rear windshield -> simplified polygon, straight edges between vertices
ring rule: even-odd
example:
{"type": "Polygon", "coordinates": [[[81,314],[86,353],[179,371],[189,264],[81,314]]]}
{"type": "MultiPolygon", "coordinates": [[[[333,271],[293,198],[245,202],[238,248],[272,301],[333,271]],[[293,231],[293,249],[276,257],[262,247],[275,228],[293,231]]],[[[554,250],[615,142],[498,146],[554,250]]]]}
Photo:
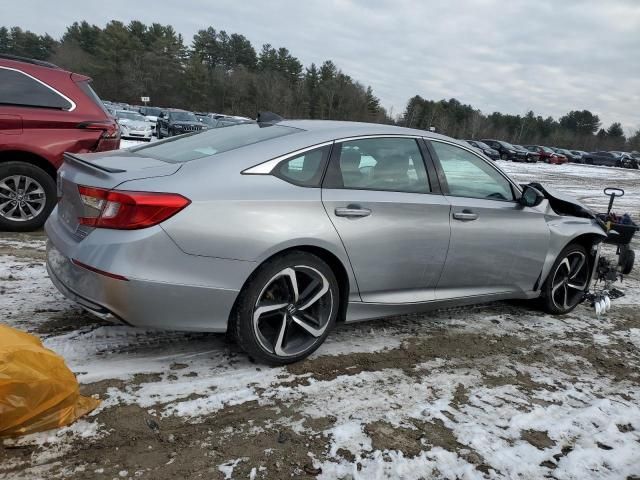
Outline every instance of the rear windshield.
{"type": "Polygon", "coordinates": [[[143,107],[139,110],[143,115],[154,116],[159,116],[162,110],[160,108],[152,107],[143,107]]]}
{"type": "Polygon", "coordinates": [[[158,159],[170,163],[182,163],[214,155],[275,138],[295,133],[302,130],[290,127],[252,123],[253,124],[242,124],[180,136],[160,142],[133,148],[130,150],[141,155],[158,159]]]}

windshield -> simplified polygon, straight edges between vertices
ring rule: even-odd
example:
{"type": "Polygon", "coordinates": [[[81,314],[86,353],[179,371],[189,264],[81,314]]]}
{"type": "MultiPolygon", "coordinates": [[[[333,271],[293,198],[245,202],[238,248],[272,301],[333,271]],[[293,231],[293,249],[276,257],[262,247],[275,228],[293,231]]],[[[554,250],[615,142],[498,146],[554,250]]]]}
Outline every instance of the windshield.
{"type": "Polygon", "coordinates": [[[118,119],[125,119],[139,121],[145,121],[144,117],[138,113],[127,111],[118,111],[117,110],[116,115],[118,119]]]}
{"type": "Polygon", "coordinates": [[[198,115],[197,117],[199,121],[211,127],[215,127],[217,125],[217,121],[207,116],[202,116],[198,115]]]}
{"type": "Polygon", "coordinates": [[[544,152],[549,153],[555,153],[552,149],[548,147],[543,146],[541,147],[540,147],[544,152]]]}
{"type": "Polygon", "coordinates": [[[141,155],[158,159],[170,163],[182,163],[214,155],[264,141],[302,131],[301,129],[276,125],[260,125],[256,123],[235,125],[225,128],[209,130],[180,136],[156,143],[133,148],[130,150],[141,155]]]}
{"type": "Polygon", "coordinates": [[[508,149],[517,149],[514,146],[507,142],[502,141],[498,142],[504,147],[508,149]]]}
{"type": "Polygon", "coordinates": [[[195,115],[191,112],[170,112],[170,116],[171,120],[178,121],[187,121],[196,122],[198,121],[195,115]]]}

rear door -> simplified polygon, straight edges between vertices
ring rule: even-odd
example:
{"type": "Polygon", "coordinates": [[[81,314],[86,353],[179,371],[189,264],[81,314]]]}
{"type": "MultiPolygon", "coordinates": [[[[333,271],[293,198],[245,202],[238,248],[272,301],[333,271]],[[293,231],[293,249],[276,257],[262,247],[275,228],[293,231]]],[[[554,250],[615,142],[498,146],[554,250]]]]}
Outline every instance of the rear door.
{"type": "Polygon", "coordinates": [[[516,293],[532,290],[541,272],[548,248],[550,234],[542,209],[522,207],[516,200],[517,190],[501,172],[470,149],[439,140],[430,140],[430,145],[440,177],[440,183],[447,199],[451,204],[451,240],[445,266],[437,286],[436,297],[440,299],[504,293],[516,293]]]}
{"type": "Polygon", "coordinates": [[[420,139],[411,137],[370,137],[336,142],[322,189],[323,204],[345,247],[354,271],[362,300],[366,302],[397,303],[428,301],[435,299],[435,288],[446,257],[450,234],[449,219],[449,204],[435,187],[435,171],[430,161],[426,165],[423,156],[424,145],[420,139]],[[431,183],[427,170],[431,170],[431,183]]]}

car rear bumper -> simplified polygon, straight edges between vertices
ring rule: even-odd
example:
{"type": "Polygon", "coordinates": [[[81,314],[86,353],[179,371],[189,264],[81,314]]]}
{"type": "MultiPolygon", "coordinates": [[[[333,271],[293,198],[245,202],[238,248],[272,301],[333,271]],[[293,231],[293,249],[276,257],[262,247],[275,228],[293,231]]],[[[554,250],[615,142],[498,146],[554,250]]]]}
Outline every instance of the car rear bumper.
{"type": "Polygon", "coordinates": [[[128,232],[96,230],[79,243],[69,235],[54,211],[46,225],[49,240],[47,246],[47,268],[53,284],[65,296],[99,317],[136,326],[177,330],[226,332],[229,315],[242,285],[253,269],[254,263],[187,255],[177,247],[160,227],[128,232]]]}

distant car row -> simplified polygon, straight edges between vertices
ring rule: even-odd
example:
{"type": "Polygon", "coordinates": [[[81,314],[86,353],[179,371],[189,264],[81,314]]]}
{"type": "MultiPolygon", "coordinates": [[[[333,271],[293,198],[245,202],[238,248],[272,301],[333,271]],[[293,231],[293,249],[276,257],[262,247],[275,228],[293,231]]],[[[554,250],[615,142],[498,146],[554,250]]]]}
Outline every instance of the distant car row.
{"type": "Polygon", "coordinates": [[[105,107],[116,119],[121,129],[121,138],[137,139],[149,142],[154,134],[159,139],[187,133],[232,125],[252,121],[247,118],[207,112],[193,112],[177,109],[166,109],[149,106],[133,106],[125,104],[103,101],[105,107]]]}
{"type": "Polygon", "coordinates": [[[639,169],[640,160],[640,152],[602,151],[590,152],[537,145],[514,145],[505,141],[490,139],[464,140],[469,144],[493,160],[503,159],[519,162],[529,162],[534,163],[540,161],[552,164],[563,164],[568,162],[639,169]]]}

